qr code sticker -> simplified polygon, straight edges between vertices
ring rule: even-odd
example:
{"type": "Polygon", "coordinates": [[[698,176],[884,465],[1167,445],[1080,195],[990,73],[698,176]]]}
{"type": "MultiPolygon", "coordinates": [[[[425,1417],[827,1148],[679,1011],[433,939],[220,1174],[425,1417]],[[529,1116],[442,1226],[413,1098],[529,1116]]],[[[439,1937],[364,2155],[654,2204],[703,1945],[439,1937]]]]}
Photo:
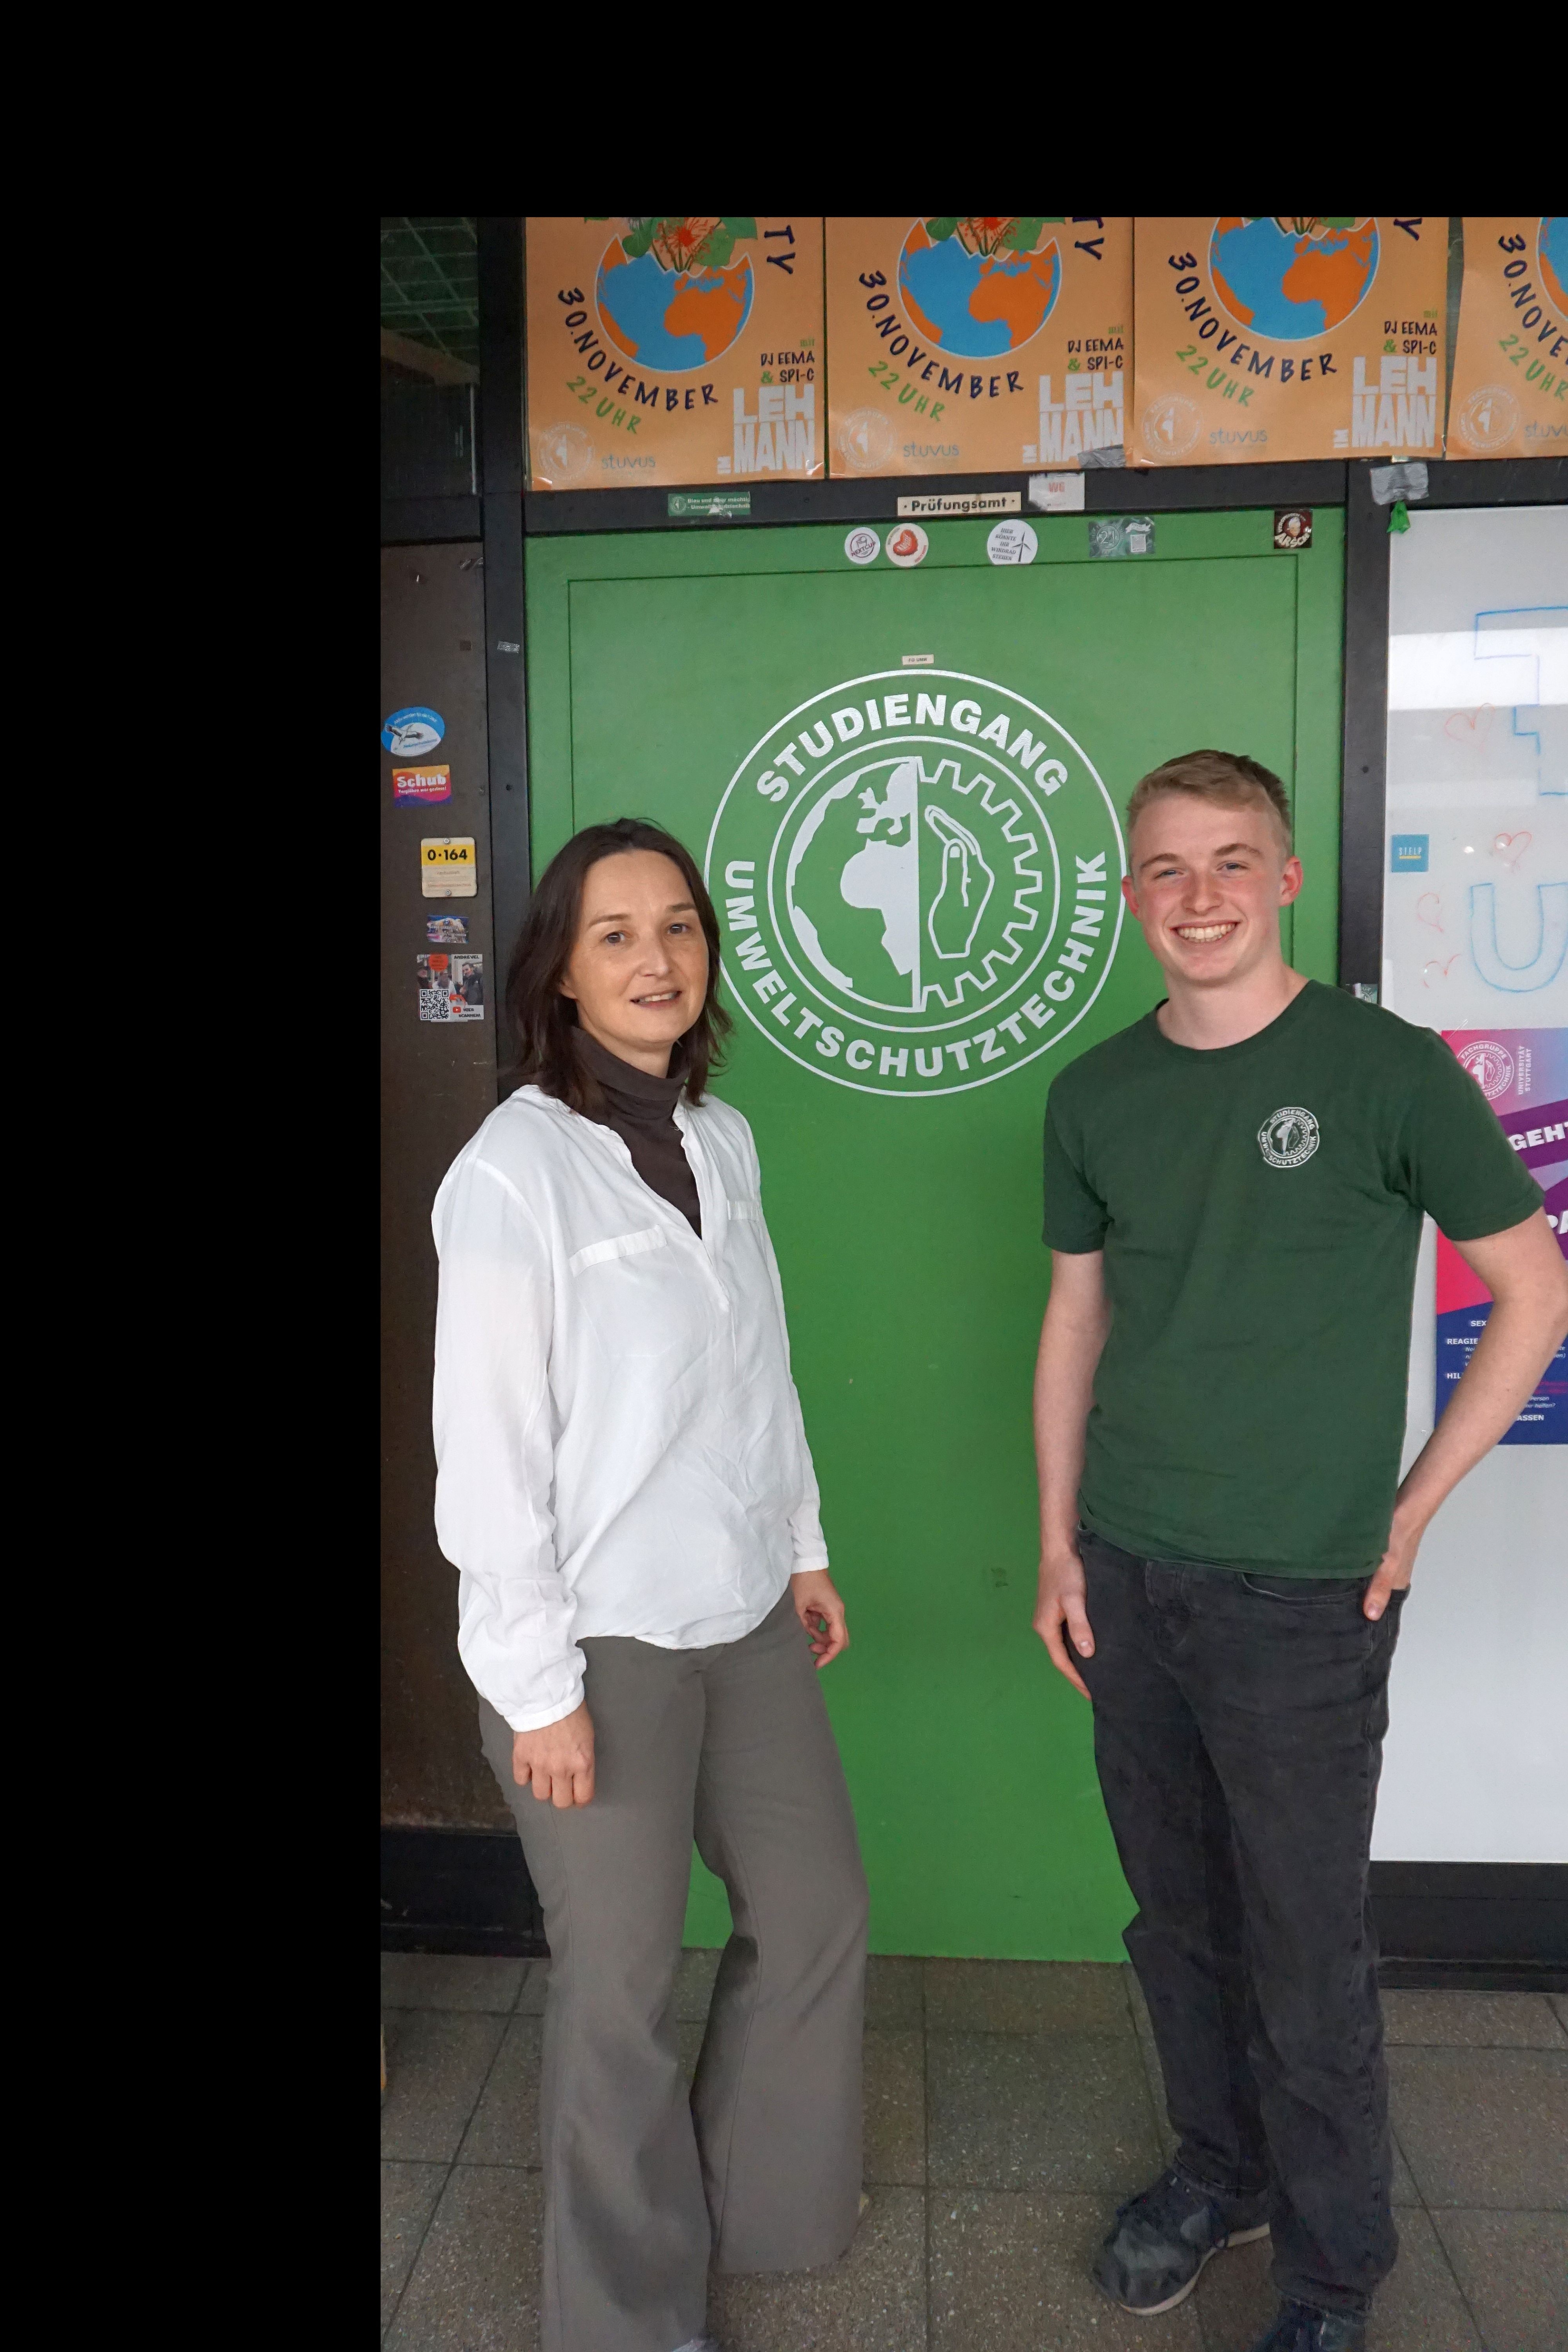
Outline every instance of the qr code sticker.
{"type": "Polygon", "coordinates": [[[483,955],[431,953],[417,956],[418,1014],[420,1022],[444,1023],[480,1020],[484,1018],[483,955]]]}

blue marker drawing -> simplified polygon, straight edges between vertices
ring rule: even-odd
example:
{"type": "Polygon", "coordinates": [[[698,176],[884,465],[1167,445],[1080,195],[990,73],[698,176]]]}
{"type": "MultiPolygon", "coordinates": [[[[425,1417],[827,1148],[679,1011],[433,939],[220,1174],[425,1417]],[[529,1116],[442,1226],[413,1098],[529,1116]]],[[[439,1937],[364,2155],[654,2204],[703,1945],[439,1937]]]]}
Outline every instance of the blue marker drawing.
{"type": "Polygon", "coordinates": [[[1510,626],[1519,629],[1568,628],[1568,604],[1534,607],[1489,609],[1475,615],[1474,658],[1478,661],[1502,659],[1533,661],[1535,671],[1535,694],[1531,699],[1510,708],[1510,732],[1515,739],[1534,740],[1538,771],[1536,786],[1541,796],[1568,796],[1568,707],[1542,704],[1541,694],[1541,656],[1513,650],[1493,651],[1484,647],[1484,635],[1510,626]],[[1532,727],[1521,727],[1521,710],[1528,710],[1537,723],[1532,727]]]}
{"type": "Polygon", "coordinates": [[[1473,884],[1469,888],[1470,950],[1477,971],[1493,988],[1512,992],[1532,992],[1548,986],[1561,971],[1568,952],[1568,881],[1535,886],[1539,940],[1533,958],[1523,966],[1505,963],[1498,948],[1496,898],[1492,882],[1473,884]]]}

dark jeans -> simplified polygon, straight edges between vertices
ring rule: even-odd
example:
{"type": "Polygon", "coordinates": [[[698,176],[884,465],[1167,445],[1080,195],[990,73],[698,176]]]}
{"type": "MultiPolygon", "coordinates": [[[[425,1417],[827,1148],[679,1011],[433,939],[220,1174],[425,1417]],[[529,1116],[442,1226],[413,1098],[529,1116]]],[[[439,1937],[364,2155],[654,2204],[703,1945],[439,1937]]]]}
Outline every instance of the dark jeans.
{"type": "Polygon", "coordinates": [[[1183,2170],[1218,2192],[1269,2191],[1275,2283],[1281,2294],[1335,2313],[1363,2312],[1398,2252],[1390,2200],[1392,2158],[1367,1864],[1401,1595],[1375,1624],[1360,1612],[1367,1579],[1290,1580],[1134,1557],[1085,1530],[1079,1538],[1096,1654],[1078,1664],[1093,1696],[1097,1768],[1120,1857],[1139,1909],[1124,1937],[1149,2006],[1183,2170]]]}

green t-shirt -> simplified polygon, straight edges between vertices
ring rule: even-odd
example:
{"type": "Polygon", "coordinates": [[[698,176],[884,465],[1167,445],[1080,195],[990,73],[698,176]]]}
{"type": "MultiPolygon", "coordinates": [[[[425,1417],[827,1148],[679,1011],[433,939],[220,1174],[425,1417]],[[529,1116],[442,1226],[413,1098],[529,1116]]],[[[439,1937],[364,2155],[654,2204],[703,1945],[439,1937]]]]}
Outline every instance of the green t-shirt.
{"type": "Polygon", "coordinates": [[[1152,1013],[1066,1067],[1050,1087],[1045,1129],[1045,1242],[1058,1252],[1103,1252],[1111,1327],[1097,1371],[1079,1501],[1086,1524],[1129,1551],[1286,1576],[1364,1575],[1386,1549],[1403,1441],[1414,1277],[1423,1211],[1458,1242],[1511,1228],[1542,1205],[1542,1192],[1516,1159],[1478,1085],[1435,1034],[1329,987],[1309,982],[1269,1026],[1238,1045],[1205,1052],[1169,1043],[1152,1013]]]}

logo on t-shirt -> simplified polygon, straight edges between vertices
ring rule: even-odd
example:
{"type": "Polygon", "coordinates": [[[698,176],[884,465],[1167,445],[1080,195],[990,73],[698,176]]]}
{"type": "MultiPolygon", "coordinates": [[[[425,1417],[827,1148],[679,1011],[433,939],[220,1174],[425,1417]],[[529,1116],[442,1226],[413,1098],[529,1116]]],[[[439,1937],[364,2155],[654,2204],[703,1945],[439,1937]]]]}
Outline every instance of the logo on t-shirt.
{"type": "Polygon", "coordinates": [[[1273,1169],[1291,1169],[1301,1165],[1316,1152],[1321,1139],[1319,1125],[1312,1112],[1299,1106],[1286,1106],[1271,1113],[1258,1131],[1258,1142],[1264,1160],[1273,1169]]]}

